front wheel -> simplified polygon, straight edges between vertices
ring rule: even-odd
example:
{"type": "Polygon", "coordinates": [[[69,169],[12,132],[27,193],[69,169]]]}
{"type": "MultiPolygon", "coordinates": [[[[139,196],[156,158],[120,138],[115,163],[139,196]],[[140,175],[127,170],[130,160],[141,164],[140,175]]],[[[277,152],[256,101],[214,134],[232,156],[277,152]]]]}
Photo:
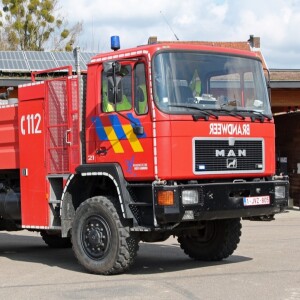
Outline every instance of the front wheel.
{"type": "Polygon", "coordinates": [[[78,260],[89,272],[106,275],[122,273],[130,267],[134,261],[138,247],[138,240],[133,237],[130,232],[128,226],[125,226],[124,222],[119,215],[114,205],[115,199],[111,197],[100,196],[91,198],[82,203],[77,210],[75,216],[72,229],[72,238],[73,250],[78,260]]]}
{"type": "Polygon", "coordinates": [[[240,219],[223,219],[219,220],[207,221],[205,225],[201,229],[195,230],[188,234],[181,235],[178,237],[178,241],[181,247],[187,255],[196,260],[209,261],[218,261],[228,257],[232,254],[237,247],[240,240],[241,232],[241,224],[240,219]]]}

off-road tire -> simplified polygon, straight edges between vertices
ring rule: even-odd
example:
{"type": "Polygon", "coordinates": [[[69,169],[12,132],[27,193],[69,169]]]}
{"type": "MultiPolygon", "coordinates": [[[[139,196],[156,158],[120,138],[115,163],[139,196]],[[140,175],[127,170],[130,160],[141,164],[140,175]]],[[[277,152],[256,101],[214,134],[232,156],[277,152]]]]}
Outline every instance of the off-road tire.
{"type": "Polygon", "coordinates": [[[57,235],[49,234],[48,232],[44,231],[43,230],[40,234],[45,243],[51,248],[71,248],[72,246],[71,239],[70,237],[62,238],[61,236],[57,235]]]}
{"type": "Polygon", "coordinates": [[[106,275],[118,274],[128,270],[133,263],[135,259],[138,248],[138,241],[130,232],[129,228],[114,204],[117,201],[112,197],[98,196],[86,200],[80,205],[76,211],[72,229],[72,243],[74,253],[80,264],[86,268],[91,273],[106,275]]]}
{"type": "Polygon", "coordinates": [[[181,235],[178,237],[178,241],[181,247],[187,255],[196,260],[209,261],[218,261],[226,258],[232,254],[237,247],[240,240],[241,232],[241,224],[240,219],[224,219],[220,220],[207,221],[206,227],[202,229],[197,231],[193,231],[191,234],[181,235]]]}

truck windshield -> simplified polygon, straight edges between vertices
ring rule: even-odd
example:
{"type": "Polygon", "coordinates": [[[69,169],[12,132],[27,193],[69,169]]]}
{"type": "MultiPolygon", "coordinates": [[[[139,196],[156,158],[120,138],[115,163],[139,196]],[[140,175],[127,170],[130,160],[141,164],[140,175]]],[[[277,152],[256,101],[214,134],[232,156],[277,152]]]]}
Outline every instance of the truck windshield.
{"type": "Polygon", "coordinates": [[[256,59],[222,54],[173,51],[175,52],[163,52],[156,55],[153,62],[154,94],[154,98],[157,105],[163,112],[174,114],[194,114],[196,110],[211,111],[219,115],[231,113],[237,111],[243,114],[258,114],[271,116],[271,112],[270,107],[264,74],[260,62],[256,59]]]}

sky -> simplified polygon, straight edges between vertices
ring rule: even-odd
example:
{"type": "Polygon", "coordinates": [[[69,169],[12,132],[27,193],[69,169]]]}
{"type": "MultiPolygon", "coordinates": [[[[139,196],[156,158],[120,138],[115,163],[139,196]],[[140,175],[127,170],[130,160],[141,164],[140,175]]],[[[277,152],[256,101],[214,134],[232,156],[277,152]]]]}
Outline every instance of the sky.
{"type": "Polygon", "coordinates": [[[157,36],[159,40],[166,40],[175,41],[177,36],[182,41],[196,40],[203,41],[247,41],[251,34],[260,38],[262,52],[268,67],[274,69],[300,69],[300,0],[75,0],[59,0],[59,11],[68,21],[70,26],[76,21],[83,21],[83,30],[78,41],[81,51],[103,52],[110,51],[110,37],[114,35],[120,35],[121,48],[128,48],[147,43],[150,36],[157,36]]]}

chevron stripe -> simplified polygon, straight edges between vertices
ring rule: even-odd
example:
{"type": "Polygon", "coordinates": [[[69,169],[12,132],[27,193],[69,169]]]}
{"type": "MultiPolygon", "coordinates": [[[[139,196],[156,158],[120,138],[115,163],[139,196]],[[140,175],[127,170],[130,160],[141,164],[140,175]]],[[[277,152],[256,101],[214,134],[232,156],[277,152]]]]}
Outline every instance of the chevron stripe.
{"type": "Polygon", "coordinates": [[[144,152],[144,150],[136,135],[134,134],[132,126],[129,123],[128,125],[124,125],[122,126],[126,135],[127,138],[134,152],[144,152]]]}
{"type": "Polygon", "coordinates": [[[109,126],[105,127],[104,126],[104,130],[113,148],[115,153],[124,153],[124,150],[117,136],[113,127],[109,126]]]}
{"type": "Polygon", "coordinates": [[[110,115],[109,117],[111,124],[113,127],[115,131],[117,138],[121,140],[126,138],[126,135],[122,127],[122,125],[120,121],[118,116],[116,115],[110,115]]]}
{"type": "MultiPolygon", "coordinates": [[[[100,140],[105,141],[109,141],[115,153],[124,153],[124,149],[120,141],[124,140],[128,140],[131,147],[134,152],[144,152],[142,145],[139,140],[139,138],[146,138],[145,132],[142,136],[137,137],[133,131],[133,128],[131,124],[127,124],[123,125],[120,121],[119,116],[114,114],[112,114],[107,117],[111,126],[104,126],[102,120],[98,117],[92,117],[92,122],[94,123],[97,135],[100,140]]],[[[127,115],[131,122],[140,126],[140,122],[137,118],[136,120],[130,112],[127,115]]],[[[108,121],[104,122],[108,125],[108,121]]]]}

